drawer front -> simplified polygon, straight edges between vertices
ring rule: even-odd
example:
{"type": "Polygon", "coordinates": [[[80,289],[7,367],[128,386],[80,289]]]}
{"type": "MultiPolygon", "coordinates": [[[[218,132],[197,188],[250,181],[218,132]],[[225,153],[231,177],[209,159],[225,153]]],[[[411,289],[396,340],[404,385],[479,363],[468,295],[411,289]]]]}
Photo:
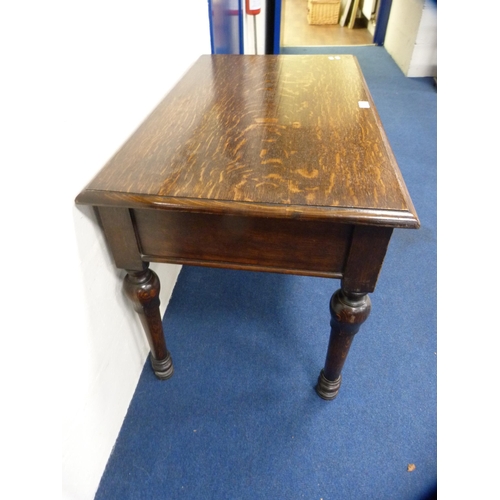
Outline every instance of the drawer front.
{"type": "Polygon", "coordinates": [[[204,265],[240,269],[249,269],[340,278],[346,261],[353,228],[349,225],[319,221],[208,214],[174,211],[142,209],[133,211],[132,215],[143,260],[204,265]]]}

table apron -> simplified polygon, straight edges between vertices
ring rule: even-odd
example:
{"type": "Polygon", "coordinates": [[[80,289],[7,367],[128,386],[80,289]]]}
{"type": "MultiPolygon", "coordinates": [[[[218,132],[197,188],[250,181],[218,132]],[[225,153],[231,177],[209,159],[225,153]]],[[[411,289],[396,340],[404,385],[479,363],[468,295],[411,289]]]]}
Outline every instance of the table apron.
{"type": "Polygon", "coordinates": [[[392,228],[319,220],[291,219],[251,216],[197,213],[197,212],[99,207],[99,211],[110,250],[118,267],[130,270],[142,269],[143,262],[161,262],[306,275],[342,279],[347,289],[367,293],[374,290],[392,232],[392,228]]]}
{"type": "Polygon", "coordinates": [[[232,215],[224,215],[171,211],[145,210],[133,210],[132,217],[136,230],[140,250],[145,260],[160,261],[241,269],[247,269],[335,277],[340,277],[345,265],[353,229],[351,225],[325,222],[232,215]]]}

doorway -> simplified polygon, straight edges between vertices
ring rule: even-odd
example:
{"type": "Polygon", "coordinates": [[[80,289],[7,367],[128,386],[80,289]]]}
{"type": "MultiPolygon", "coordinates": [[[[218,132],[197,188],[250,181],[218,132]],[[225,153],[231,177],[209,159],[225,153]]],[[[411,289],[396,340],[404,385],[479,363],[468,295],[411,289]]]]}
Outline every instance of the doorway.
{"type": "Polygon", "coordinates": [[[348,21],[342,27],[341,22],[343,12],[348,6],[349,2],[345,0],[341,2],[338,24],[327,24],[317,25],[309,24],[307,17],[308,11],[308,0],[281,0],[281,25],[280,46],[284,48],[291,47],[372,45],[374,44],[373,21],[370,25],[371,19],[375,19],[378,0],[368,0],[362,3],[368,5],[360,9],[361,17],[357,17],[352,28],[348,28],[348,21]]]}

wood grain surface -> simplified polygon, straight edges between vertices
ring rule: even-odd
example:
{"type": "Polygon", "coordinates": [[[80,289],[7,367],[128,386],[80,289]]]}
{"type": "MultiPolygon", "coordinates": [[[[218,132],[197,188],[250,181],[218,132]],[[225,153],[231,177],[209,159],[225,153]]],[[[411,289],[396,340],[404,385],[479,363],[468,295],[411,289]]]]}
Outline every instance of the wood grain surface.
{"type": "Polygon", "coordinates": [[[306,216],[355,220],[359,216],[363,222],[396,227],[418,227],[419,222],[355,56],[300,55],[259,56],[209,55],[201,57],[79,196],[76,202],[97,205],[162,208],[231,213],[245,212],[283,217],[306,216]]]}

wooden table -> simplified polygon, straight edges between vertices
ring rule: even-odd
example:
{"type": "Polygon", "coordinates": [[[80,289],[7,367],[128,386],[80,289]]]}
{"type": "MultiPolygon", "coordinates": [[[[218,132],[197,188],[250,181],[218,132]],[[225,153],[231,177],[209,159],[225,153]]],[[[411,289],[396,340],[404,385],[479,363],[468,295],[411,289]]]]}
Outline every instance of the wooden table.
{"type": "Polygon", "coordinates": [[[393,228],[417,228],[420,224],[355,56],[348,55],[280,56],[204,55],[196,63],[77,198],[76,203],[95,206],[117,267],[127,270],[125,289],[141,318],[151,349],[151,363],[157,378],[168,379],[173,373],[172,359],[166,345],[159,308],[159,279],[148,267],[150,261],[306,275],[341,279],[341,287],[331,299],[331,334],[325,362],[316,390],[323,399],[335,399],[341,383],[341,371],[353,338],[370,313],[369,293],[374,291],[393,228]]]}

